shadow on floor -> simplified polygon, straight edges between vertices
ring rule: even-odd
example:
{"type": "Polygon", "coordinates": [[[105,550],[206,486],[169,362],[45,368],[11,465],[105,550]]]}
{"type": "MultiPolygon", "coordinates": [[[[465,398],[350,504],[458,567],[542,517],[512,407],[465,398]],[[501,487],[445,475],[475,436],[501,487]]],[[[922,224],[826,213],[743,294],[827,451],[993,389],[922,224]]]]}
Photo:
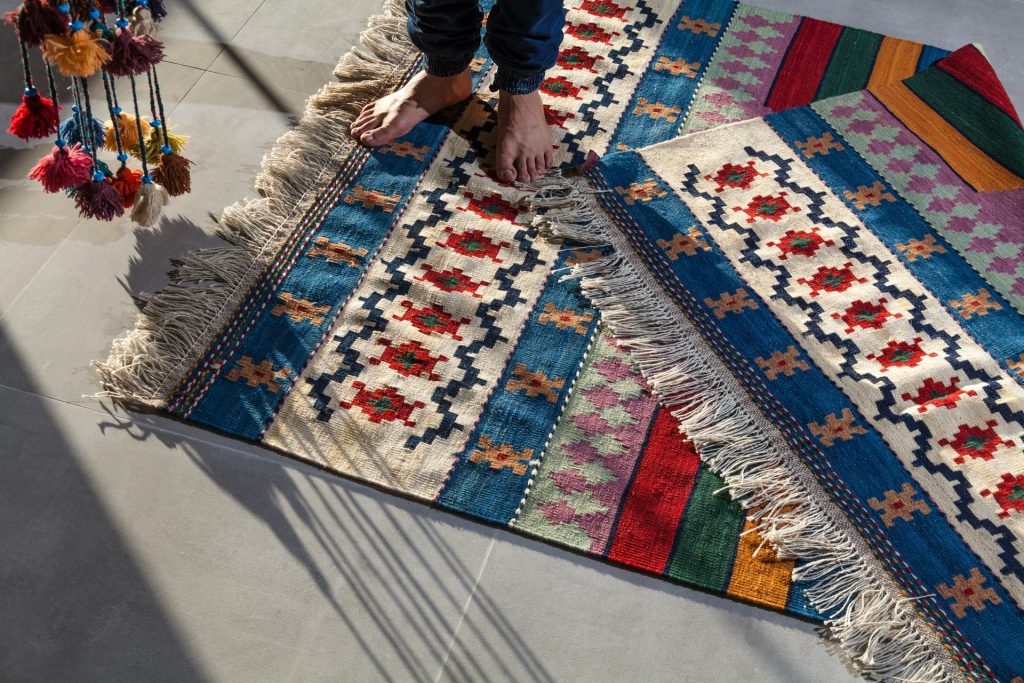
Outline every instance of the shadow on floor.
{"type": "MultiPolygon", "coordinates": [[[[62,432],[62,425],[52,417],[45,399],[38,395],[3,389],[6,420],[0,422],[0,600],[0,676],[3,680],[202,681],[203,675],[120,534],[62,432]]],[[[0,324],[0,346],[5,336],[0,324]]]]}

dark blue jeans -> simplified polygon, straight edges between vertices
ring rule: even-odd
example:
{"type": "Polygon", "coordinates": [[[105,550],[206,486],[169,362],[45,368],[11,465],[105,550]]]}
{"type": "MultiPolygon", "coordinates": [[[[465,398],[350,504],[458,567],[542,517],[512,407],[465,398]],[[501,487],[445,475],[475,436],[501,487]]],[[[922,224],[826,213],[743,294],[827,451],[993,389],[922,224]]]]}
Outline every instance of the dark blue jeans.
{"type": "MultiPolygon", "coordinates": [[[[536,90],[543,81],[545,71],[555,64],[561,39],[565,13],[560,0],[497,0],[489,14],[484,41],[491,57],[498,66],[494,87],[515,94],[525,94],[536,90]]],[[[480,43],[480,32],[483,14],[476,0],[406,0],[408,12],[408,30],[413,43],[426,55],[426,72],[439,76],[454,76],[467,68],[480,43]]]]}

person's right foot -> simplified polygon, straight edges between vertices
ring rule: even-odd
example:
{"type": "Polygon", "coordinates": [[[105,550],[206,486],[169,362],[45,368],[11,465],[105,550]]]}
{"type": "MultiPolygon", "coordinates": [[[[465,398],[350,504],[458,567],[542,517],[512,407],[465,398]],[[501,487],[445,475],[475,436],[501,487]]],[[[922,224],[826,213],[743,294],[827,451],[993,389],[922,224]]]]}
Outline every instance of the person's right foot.
{"type": "Polygon", "coordinates": [[[469,97],[472,91],[472,78],[468,69],[456,76],[440,77],[421,72],[412,78],[405,86],[393,93],[366,105],[352,124],[350,130],[352,137],[366,146],[375,147],[385,144],[407,133],[417,124],[432,115],[469,97]]]}

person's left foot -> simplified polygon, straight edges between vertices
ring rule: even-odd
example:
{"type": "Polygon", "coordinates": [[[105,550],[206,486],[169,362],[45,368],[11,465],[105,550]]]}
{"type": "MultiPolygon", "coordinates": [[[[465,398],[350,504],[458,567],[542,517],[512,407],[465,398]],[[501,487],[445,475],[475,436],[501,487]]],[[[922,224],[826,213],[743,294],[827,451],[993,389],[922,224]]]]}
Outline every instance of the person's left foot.
{"type": "Polygon", "coordinates": [[[551,134],[547,124],[539,91],[523,95],[514,95],[500,90],[497,117],[496,175],[498,179],[505,182],[519,181],[528,182],[537,179],[553,164],[551,134]]]}

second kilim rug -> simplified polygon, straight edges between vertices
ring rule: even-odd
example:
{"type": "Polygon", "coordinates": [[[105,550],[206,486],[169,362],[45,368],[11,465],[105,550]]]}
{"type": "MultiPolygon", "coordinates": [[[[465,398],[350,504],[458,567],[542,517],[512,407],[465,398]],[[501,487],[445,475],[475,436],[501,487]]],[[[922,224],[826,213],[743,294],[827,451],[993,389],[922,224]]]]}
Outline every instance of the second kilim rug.
{"type": "MultiPolygon", "coordinates": [[[[221,229],[233,246],[193,253],[178,266],[172,285],[151,299],[135,331],[116,342],[110,359],[99,367],[111,395],[258,442],[342,474],[600,557],[740,599],[828,622],[836,635],[869,671],[903,671],[868,618],[823,595],[815,561],[776,558],[758,529],[760,513],[728,498],[725,481],[702,463],[673,413],[662,405],[575,282],[562,280],[567,268],[603,258],[604,247],[564,249],[539,237],[520,201],[527,193],[495,183],[488,175],[495,126],[492,64],[482,51],[473,64],[476,91],[466,105],[432,119],[387,148],[371,152],[350,143],[346,127],[364,103],[406,80],[420,67],[397,6],[390,6],[337,68],[340,82],[328,85],[312,99],[300,127],[282,138],[257,181],[261,199],[226,209],[221,229]]],[[[579,166],[588,155],[627,150],[826,97],[899,81],[947,55],[946,51],[838,25],[722,0],[612,2],[581,0],[570,4],[561,56],[543,87],[562,165],[579,166]]],[[[684,236],[670,247],[684,256],[703,248],[684,236]]]]}
{"type": "Polygon", "coordinates": [[[599,160],[575,187],[553,179],[539,193],[540,202],[558,207],[545,222],[557,235],[611,245],[611,255],[577,267],[591,296],[712,467],[722,473],[732,493],[761,508],[763,536],[778,550],[810,562],[796,573],[816,576],[815,605],[829,593],[852,611],[871,612],[901,646],[893,649],[903,667],[886,675],[922,679],[1014,680],[1024,669],[1024,565],[1024,280],[1015,274],[1024,257],[1024,131],[996,76],[979,50],[967,46],[903,82],[887,84],[599,160]]]}

